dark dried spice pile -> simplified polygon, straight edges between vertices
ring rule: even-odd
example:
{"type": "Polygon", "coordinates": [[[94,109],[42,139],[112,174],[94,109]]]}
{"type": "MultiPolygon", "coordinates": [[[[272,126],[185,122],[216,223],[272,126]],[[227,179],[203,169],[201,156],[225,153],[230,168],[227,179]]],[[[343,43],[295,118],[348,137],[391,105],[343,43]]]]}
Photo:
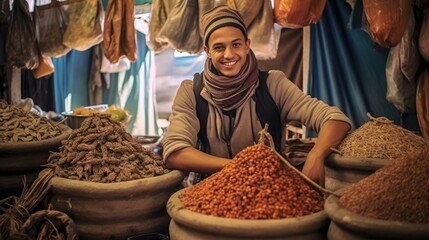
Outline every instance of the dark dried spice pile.
{"type": "Polygon", "coordinates": [[[214,216],[239,219],[276,219],[298,217],[318,212],[323,209],[323,195],[310,187],[296,172],[287,166],[278,158],[270,147],[262,144],[256,144],[240,151],[234,159],[221,170],[186,190],[179,198],[185,207],[192,211],[214,216]]]}
{"type": "Polygon", "coordinates": [[[5,100],[0,99],[0,142],[26,142],[39,141],[53,138],[61,135],[62,131],[57,125],[50,120],[44,117],[41,117],[36,114],[32,112],[28,112],[16,106],[8,104],[5,100]]]}
{"type": "Polygon", "coordinates": [[[429,223],[429,151],[424,152],[418,152],[406,158],[398,159],[378,170],[373,174],[351,186],[346,189],[340,199],[340,204],[349,210],[362,216],[376,219],[414,223],[429,223]]]}
{"type": "Polygon", "coordinates": [[[62,141],[62,145],[59,152],[51,152],[49,157],[47,166],[53,169],[56,176],[72,179],[87,181],[108,183],[113,182],[120,182],[162,175],[169,172],[162,160],[160,156],[145,148],[122,127],[120,123],[110,118],[110,114],[97,114],[88,118],[82,123],[80,128],[74,130],[67,140],[62,141]]]}

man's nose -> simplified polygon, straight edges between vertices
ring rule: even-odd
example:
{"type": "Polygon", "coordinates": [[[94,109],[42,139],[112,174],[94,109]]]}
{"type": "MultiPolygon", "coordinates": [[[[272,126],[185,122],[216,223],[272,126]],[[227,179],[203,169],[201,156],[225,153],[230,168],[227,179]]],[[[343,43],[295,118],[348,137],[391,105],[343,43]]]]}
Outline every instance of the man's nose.
{"type": "Polygon", "coordinates": [[[230,58],[234,56],[234,51],[231,47],[227,47],[225,48],[224,57],[226,58],[230,58]]]}

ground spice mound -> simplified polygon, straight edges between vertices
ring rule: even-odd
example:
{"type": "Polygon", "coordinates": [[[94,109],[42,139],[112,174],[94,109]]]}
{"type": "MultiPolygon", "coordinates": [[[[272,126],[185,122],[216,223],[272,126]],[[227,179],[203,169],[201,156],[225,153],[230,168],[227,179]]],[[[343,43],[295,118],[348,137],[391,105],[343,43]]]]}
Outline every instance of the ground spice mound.
{"type": "Polygon", "coordinates": [[[238,219],[276,219],[297,217],[307,215],[321,211],[323,208],[323,195],[310,187],[296,172],[285,165],[275,154],[272,149],[265,145],[261,144],[257,144],[244,149],[236,155],[233,160],[229,163],[220,171],[212,175],[195,185],[187,189],[179,198],[185,207],[192,211],[214,216],[238,219]]]}
{"type": "Polygon", "coordinates": [[[80,128],[74,130],[67,140],[63,140],[59,152],[51,152],[48,161],[48,167],[54,170],[55,175],[60,177],[78,180],[107,183],[114,182],[120,182],[162,175],[169,172],[160,156],[145,148],[136,139],[131,136],[119,122],[112,119],[109,114],[96,114],[82,122],[80,128]]]}
{"type": "Polygon", "coordinates": [[[345,189],[339,201],[342,206],[353,212],[366,217],[378,219],[414,223],[429,223],[429,151],[417,153],[406,158],[398,159],[376,171],[375,173],[345,189]]]}
{"type": "Polygon", "coordinates": [[[406,129],[394,124],[393,122],[385,118],[382,117],[373,119],[352,132],[344,138],[337,148],[343,156],[362,157],[380,159],[389,159],[393,160],[405,155],[405,156],[416,151],[423,151],[428,147],[428,142],[422,137],[406,129]]]}

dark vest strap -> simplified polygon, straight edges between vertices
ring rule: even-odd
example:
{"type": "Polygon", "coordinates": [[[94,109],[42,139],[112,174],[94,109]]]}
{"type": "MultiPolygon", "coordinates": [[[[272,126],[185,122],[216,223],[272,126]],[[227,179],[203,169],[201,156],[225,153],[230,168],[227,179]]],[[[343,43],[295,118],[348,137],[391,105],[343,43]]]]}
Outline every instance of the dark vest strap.
{"type": "MultiPolygon", "coordinates": [[[[269,74],[265,71],[259,71],[259,85],[255,92],[256,108],[256,112],[262,127],[263,128],[267,122],[269,125],[268,131],[273,138],[276,150],[280,153],[281,149],[282,126],[281,125],[280,113],[276,104],[269,92],[267,87],[266,80],[269,74]]],[[[208,102],[199,95],[203,87],[203,73],[195,73],[193,81],[193,87],[196,100],[196,114],[200,121],[200,130],[198,134],[199,149],[208,153],[210,148],[208,144],[206,128],[207,127],[208,113],[208,102]]]]}
{"type": "Polygon", "coordinates": [[[198,146],[200,150],[204,152],[208,152],[209,150],[208,142],[207,138],[207,134],[206,129],[207,131],[208,111],[208,105],[207,101],[203,98],[201,97],[200,93],[203,87],[203,73],[195,73],[194,76],[193,83],[193,87],[196,100],[196,113],[198,118],[200,122],[200,130],[198,133],[198,146]]]}
{"type": "Polygon", "coordinates": [[[270,94],[266,82],[267,77],[268,79],[268,72],[264,71],[260,71],[259,78],[259,86],[255,91],[256,105],[256,109],[257,115],[260,121],[262,128],[264,128],[266,123],[269,125],[268,130],[274,141],[276,150],[280,153],[281,149],[281,145],[282,129],[281,123],[280,112],[275,102],[270,94]]]}

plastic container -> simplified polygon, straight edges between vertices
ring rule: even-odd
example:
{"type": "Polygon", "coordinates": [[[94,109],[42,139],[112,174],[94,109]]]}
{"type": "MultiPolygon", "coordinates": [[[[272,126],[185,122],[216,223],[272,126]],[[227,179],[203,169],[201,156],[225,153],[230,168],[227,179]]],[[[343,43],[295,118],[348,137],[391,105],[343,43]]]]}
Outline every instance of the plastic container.
{"type": "Polygon", "coordinates": [[[71,134],[72,130],[67,125],[60,124],[59,126],[62,131],[62,134],[56,137],[40,141],[24,142],[6,142],[0,143],[0,199],[12,195],[19,195],[24,187],[23,181],[25,176],[27,186],[31,185],[37,177],[39,173],[43,168],[41,165],[46,164],[50,153],[50,151],[58,151],[58,149],[61,145],[61,141],[66,139],[71,134]]]}
{"type": "Polygon", "coordinates": [[[322,239],[326,239],[326,233],[329,223],[329,219],[324,211],[300,217],[284,219],[262,220],[246,220],[225,218],[207,215],[187,210],[182,204],[178,197],[186,189],[182,189],[172,195],[168,201],[167,206],[167,211],[171,218],[169,229],[169,235],[171,240],[179,240],[183,239],[190,240],[216,240],[221,239],[225,240],[250,239],[266,240],[280,239],[313,240],[322,239]]]}
{"type": "Polygon", "coordinates": [[[359,181],[375,172],[375,171],[391,162],[393,160],[385,159],[376,159],[364,158],[348,157],[342,156],[336,153],[331,153],[325,161],[325,188],[331,191],[337,191],[342,189],[350,185],[359,181]]]}
{"type": "Polygon", "coordinates": [[[340,205],[338,197],[331,195],[326,199],[324,206],[326,213],[331,220],[329,227],[327,236],[329,240],[365,240],[369,239],[390,240],[396,239],[397,240],[407,240],[411,239],[415,240],[420,239],[429,239],[429,224],[417,224],[394,221],[389,221],[377,219],[369,218],[353,213],[340,205]]]}
{"type": "Polygon", "coordinates": [[[53,208],[66,213],[74,220],[79,235],[79,239],[125,239],[129,237],[147,233],[156,233],[167,232],[170,219],[166,211],[166,205],[167,201],[172,194],[181,188],[181,182],[185,175],[180,171],[175,170],[160,176],[129,181],[113,183],[102,183],[72,180],[58,177],[54,177],[50,182],[52,186],[50,195],[47,202],[53,204],[53,208]]]}

